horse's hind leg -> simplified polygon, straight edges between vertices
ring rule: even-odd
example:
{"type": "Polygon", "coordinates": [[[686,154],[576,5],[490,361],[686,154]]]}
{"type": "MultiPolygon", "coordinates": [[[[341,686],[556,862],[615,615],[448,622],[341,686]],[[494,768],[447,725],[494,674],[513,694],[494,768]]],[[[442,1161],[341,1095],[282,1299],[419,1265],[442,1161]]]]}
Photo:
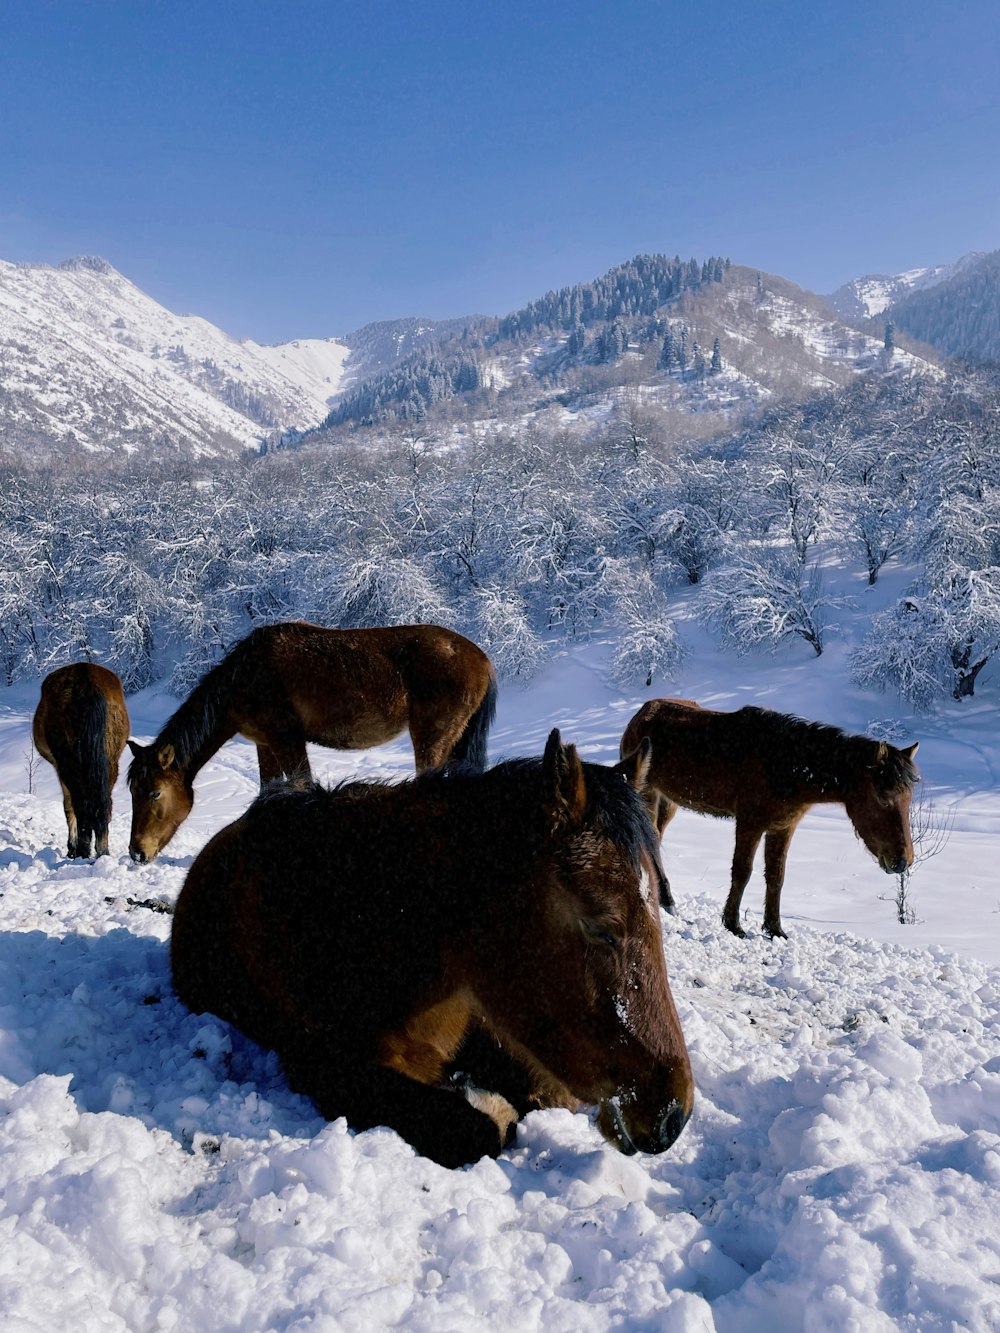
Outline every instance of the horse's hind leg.
{"type": "Polygon", "coordinates": [[[71,859],[90,856],[90,839],[89,832],[82,831],[79,827],[74,804],[69,788],[60,777],[60,786],[62,791],[63,805],[68,831],[68,838],[67,857],[71,859]]]}
{"type": "Polygon", "coordinates": [[[736,830],[736,843],[732,865],[731,886],[723,912],[723,923],[726,929],[740,937],[744,937],[745,933],[740,925],[740,908],[743,893],[752,871],[753,860],[764,830],[756,827],[749,828],[737,819],[736,830]]]}

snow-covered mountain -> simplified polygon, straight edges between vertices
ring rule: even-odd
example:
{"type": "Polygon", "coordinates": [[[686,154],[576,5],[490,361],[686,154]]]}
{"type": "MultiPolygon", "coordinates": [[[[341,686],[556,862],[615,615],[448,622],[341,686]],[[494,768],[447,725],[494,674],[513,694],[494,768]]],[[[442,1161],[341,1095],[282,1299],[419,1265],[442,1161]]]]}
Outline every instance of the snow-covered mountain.
{"type": "Polygon", "coordinates": [[[680,284],[665,256],[639,256],[592,282],[551,294],[500,320],[470,322],[449,339],[439,337],[433,349],[416,352],[344,392],[326,425],[312,436],[318,440],[360,425],[417,419],[450,433],[462,419],[473,428],[498,416],[538,417],[542,413],[566,426],[600,424],[626,395],[663,416],[675,437],[727,429],[761,406],[783,399],[801,401],[866,374],[937,373],[937,366],[899,347],[887,357],[881,334],[858,329],[833,316],[826,300],[782,278],[721,261],[681,265],[680,284]]]}
{"type": "Polygon", "coordinates": [[[893,275],[874,274],[851,280],[840,287],[827,298],[831,306],[840,317],[847,320],[872,318],[884,313],[902,298],[913,292],[931,288],[951,278],[982,258],[982,252],[970,252],[954,262],[913,269],[893,275]]]}
{"type": "Polygon", "coordinates": [[[779,398],[802,399],[868,372],[891,373],[918,363],[901,349],[887,365],[879,338],[832,317],[825,301],[783,279],[723,262],[669,261],[663,256],[639,256],[598,279],[545,297],[501,319],[479,316],[443,321],[404,319],[374,323],[341,337],[299,340],[271,347],[235,339],[199,316],[173,314],[101,259],[77,258],[57,267],[0,263],[0,453],[47,458],[79,454],[105,459],[233,456],[273,439],[315,430],[334,411],[334,426],[435,416],[437,405],[449,399],[471,423],[502,410],[518,414],[553,413],[583,426],[603,420],[627,387],[670,416],[677,434],[726,429],[759,404],[779,398]],[[671,360],[663,348],[672,338],[677,355],[671,360]]]}
{"type": "Polygon", "coordinates": [[[282,430],[309,428],[323,419],[342,384],[350,349],[340,338],[301,340],[273,347],[235,339],[200,317],[177,315],[163,307],[102,259],[76,258],[56,267],[0,262],[0,449],[44,454],[75,449],[104,455],[171,452],[194,457],[237,453],[282,430]]]}

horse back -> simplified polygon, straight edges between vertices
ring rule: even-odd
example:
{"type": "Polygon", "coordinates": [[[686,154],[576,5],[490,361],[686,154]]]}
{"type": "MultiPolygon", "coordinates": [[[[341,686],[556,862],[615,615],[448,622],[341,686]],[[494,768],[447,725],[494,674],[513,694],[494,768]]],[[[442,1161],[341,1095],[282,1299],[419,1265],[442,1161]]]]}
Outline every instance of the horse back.
{"type": "Polygon", "coordinates": [[[627,725],[621,744],[622,755],[632,751],[645,736],[651,741],[652,751],[647,783],[671,802],[708,815],[734,817],[759,804],[773,805],[766,771],[756,736],[750,735],[742,713],[708,709],[688,699],[655,699],[645,703],[627,725]]]}
{"type": "Polygon", "coordinates": [[[393,739],[412,722],[415,711],[436,715],[444,711],[469,718],[487,696],[495,697],[495,678],[489,658],[475,643],[454,631],[433,624],[351,629],[328,629],[303,622],[288,622],[255,629],[233,654],[232,704],[239,731],[253,740],[266,742],[268,731],[284,731],[293,716],[307,740],[341,749],[361,749],[393,739]]]}
{"type": "Polygon", "coordinates": [[[130,725],[121,681],[114,672],[96,663],[75,663],[56,669],[42,681],[40,701],[33,719],[33,737],[36,747],[43,756],[57,767],[71,767],[78,761],[83,745],[89,754],[97,746],[103,749],[113,783],[117,775],[118,762],[128,736],[130,725]]]}
{"type": "MultiPolygon", "coordinates": [[[[449,900],[448,886],[456,880],[452,848],[436,836],[434,810],[425,810],[418,828],[397,788],[363,784],[358,791],[275,787],[209,842],[193,863],[178,899],[172,928],[171,963],[177,995],[191,1010],[215,1012],[264,1045],[286,1049],[304,1028],[335,1045],[376,1057],[384,1033],[404,1030],[413,1016],[449,999],[447,948],[444,939],[465,909],[449,900]],[[424,868],[432,860],[437,881],[424,868]]],[[[463,1014],[455,1012],[455,1045],[463,1029],[463,1014]]]]}

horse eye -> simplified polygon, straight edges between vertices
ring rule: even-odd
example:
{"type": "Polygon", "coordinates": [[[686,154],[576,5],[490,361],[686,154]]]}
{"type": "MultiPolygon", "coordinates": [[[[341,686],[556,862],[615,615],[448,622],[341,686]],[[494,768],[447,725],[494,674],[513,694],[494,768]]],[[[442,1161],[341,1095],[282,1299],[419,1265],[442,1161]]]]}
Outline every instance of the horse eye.
{"type": "Polygon", "coordinates": [[[616,948],[622,943],[619,938],[610,931],[590,922],[585,921],[581,923],[584,931],[588,938],[607,947],[616,948]]]}
{"type": "Polygon", "coordinates": [[[152,801],[158,801],[161,797],[161,790],[155,790],[149,793],[149,799],[152,801]]]}

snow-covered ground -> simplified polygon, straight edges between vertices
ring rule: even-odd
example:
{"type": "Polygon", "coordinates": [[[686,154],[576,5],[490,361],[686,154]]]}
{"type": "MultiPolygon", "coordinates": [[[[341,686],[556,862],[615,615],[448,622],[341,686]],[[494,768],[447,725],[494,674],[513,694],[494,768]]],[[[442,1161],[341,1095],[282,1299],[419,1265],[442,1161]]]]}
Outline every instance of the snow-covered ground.
{"type": "MultiPolygon", "coordinates": [[[[257,788],[253,748],[230,743],[199,775],[195,812],[157,862],[140,868],[127,860],[129,796],[119,785],[110,856],[92,864],[65,861],[65,826],[53,772],[41,762],[28,794],[29,727],[36,689],[0,691],[0,1322],[11,1333],[93,1330],[475,1330],[766,1330],[990,1330],[1000,1328],[1000,796],[996,690],[924,720],[850,686],[835,646],[816,661],[805,647],[772,659],[724,659],[707,650],[692,653],[678,679],[626,697],[607,682],[605,651],[596,645],[558,658],[528,690],[504,689],[492,741],[492,757],[539,752],[553,724],[592,761],[612,761],[623,726],[644,697],[671,692],[725,708],[752,701],[863,731],[874,722],[901,742],[919,739],[924,808],[945,824],[946,844],[916,868],[909,886],[917,922],[896,923],[892,879],[881,874],[838,809],[813,810],[793,839],[782,909],[789,940],[762,937],[760,869],[745,894],[750,938],[739,941],[721,928],[733,826],[682,812],[663,841],[679,915],[663,919],[668,966],[697,1081],[695,1115],[667,1155],[623,1158],[603,1141],[588,1114],[551,1111],[530,1115],[501,1159],[450,1172],[421,1158],[389,1130],[355,1135],[288,1091],[275,1059],[211,1017],[187,1014],[171,994],[166,949],[171,918],[144,904],[174,900],[193,857],[211,833],[243,810],[257,788]]],[[[320,776],[406,776],[412,757],[404,740],[359,756],[312,751],[320,776]]],[[[129,701],[134,735],[148,740],[177,702],[152,689],[129,701]]]]}

